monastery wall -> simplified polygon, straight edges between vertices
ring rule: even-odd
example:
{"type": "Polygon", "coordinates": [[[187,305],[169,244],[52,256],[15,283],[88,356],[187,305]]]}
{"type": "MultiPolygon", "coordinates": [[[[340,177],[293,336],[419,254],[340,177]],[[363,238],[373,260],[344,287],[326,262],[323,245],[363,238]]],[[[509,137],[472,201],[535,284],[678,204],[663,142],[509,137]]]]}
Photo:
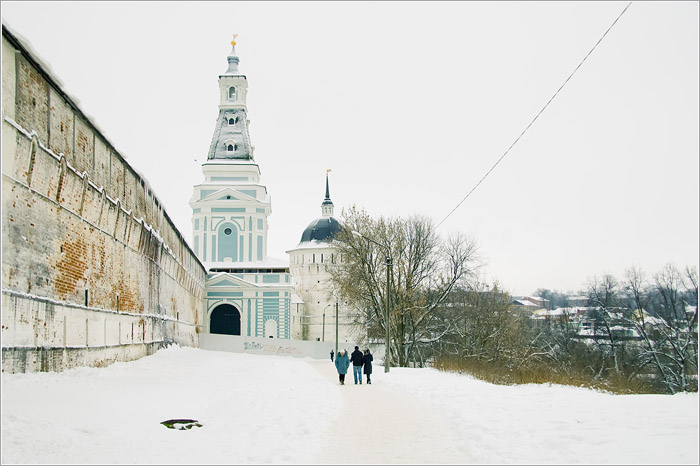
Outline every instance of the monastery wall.
{"type": "Polygon", "coordinates": [[[58,371],[77,366],[102,366],[112,362],[137,359],[171,343],[197,347],[203,309],[206,272],[144,180],[111,145],[24,45],[3,26],[2,59],[2,372],[58,371]]]}
{"type": "MultiPolygon", "coordinates": [[[[294,281],[294,288],[297,295],[303,300],[301,316],[294,315],[299,321],[292,338],[314,341],[335,341],[336,322],[335,305],[337,298],[332,292],[331,275],[329,269],[340,257],[333,247],[319,247],[290,250],[290,271],[294,281]]],[[[348,306],[341,301],[338,310],[338,340],[342,347],[353,346],[365,340],[353,325],[354,319],[348,306]]]]}

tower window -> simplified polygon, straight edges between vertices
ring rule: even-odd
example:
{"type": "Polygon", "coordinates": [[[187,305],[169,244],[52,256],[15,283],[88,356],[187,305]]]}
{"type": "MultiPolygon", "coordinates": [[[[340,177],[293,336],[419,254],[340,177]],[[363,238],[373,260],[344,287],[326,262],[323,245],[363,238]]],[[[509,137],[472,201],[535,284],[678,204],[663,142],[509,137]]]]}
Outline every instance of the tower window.
{"type": "Polygon", "coordinates": [[[231,235],[232,231],[231,228],[227,228],[225,229],[224,230],[224,234],[228,236],[231,235]]]}
{"type": "Polygon", "coordinates": [[[232,86],[233,87],[229,87],[228,94],[228,99],[231,100],[236,100],[236,88],[232,86]]]}
{"type": "Polygon", "coordinates": [[[232,126],[235,124],[235,121],[233,117],[229,117],[228,122],[229,125],[232,126]]]}
{"type": "Polygon", "coordinates": [[[226,151],[232,152],[236,150],[237,146],[235,142],[231,140],[229,140],[225,142],[225,147],[226,151]]]}

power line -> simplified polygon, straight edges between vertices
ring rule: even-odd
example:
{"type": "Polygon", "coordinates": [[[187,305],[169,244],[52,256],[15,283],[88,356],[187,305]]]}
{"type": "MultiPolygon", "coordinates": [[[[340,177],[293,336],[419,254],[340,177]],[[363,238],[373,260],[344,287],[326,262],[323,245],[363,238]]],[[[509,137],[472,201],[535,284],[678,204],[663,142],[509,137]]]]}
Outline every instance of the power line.
{"type": "Polygon", "coordinates": [[[581,61],[560,87],[515,140],[499,159],[496,161],[486,173],[458,204],[436,225],[435,230],[453,213],[458,209],[461,205],[476,189],[484,180],[505,157],[544,111],[573,76],[605,37],[612,28],[626,11],[632,3],[631,1],[622,11],[600,38],[592,48],[581,61]]]}

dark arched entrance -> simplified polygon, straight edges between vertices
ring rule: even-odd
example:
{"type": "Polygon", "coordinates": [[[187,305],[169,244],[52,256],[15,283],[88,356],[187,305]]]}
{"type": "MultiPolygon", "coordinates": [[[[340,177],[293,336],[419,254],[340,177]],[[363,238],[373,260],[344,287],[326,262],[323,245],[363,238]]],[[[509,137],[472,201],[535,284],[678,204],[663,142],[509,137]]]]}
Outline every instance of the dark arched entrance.
{"type": "Polygon", "coordinates": [[[211,314],[210,321],[210,333],[217,334],[240,335],[241,319],[239,311],[233,306],[229,304],[222,304],[215,308],[211,314]]]}

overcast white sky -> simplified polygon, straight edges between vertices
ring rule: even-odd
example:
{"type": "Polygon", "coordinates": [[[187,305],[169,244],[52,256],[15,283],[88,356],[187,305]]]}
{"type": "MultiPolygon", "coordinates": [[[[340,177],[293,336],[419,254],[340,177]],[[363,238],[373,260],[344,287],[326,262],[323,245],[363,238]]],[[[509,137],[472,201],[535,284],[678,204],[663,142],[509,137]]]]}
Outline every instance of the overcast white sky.
{"type": "MultiPolygon", "coordinates": [[[[296,246],[306,225],[321,214],[326,169],[331,168],[331,194],[338,217],[342,208],[354,204],[374,215],[428,215],[437,223],[450,212],[519,135],[628,3],[624,2],[28,2],[1,1],[2,20],[33,47],[132,165],[144,174],[185,238],[192,239],[189,202],[193,186],[202,180],[200,165],[206,158],[218,111],[218,76],[226,70],[232,32],[239,33],[236,48],[249,83],[248,105],[251,137],[263,181],[272,197],[268,254],[287,259],[285,251],[296,246]]],[[[698,264],[699,218],[698,2],[635,2],[559,95],[481,186],[439,228],[441,235],[459,230],[475,238],[486,261],[485,274],[514,294],[529,294],[539,287],[573,292],[583,287],[590,276],[611,273],[620,277],[626,268],[636,264],[651,274],[670,261],[680,267],[698,264]]]]}

